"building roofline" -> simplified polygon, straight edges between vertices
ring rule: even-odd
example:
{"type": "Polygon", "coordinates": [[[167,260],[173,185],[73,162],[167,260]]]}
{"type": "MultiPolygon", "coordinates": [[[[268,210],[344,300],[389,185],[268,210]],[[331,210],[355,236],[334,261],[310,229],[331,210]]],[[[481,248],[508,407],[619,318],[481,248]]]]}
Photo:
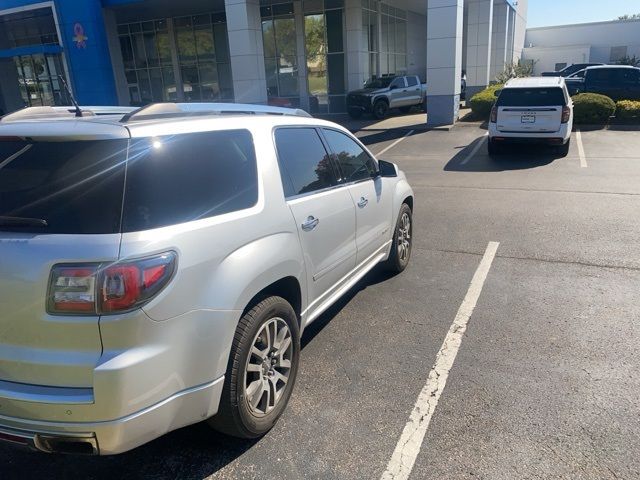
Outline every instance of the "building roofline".
{"type": "Polygon", "coordinates": [[[640,23],[640,19],[635,19],[631,20],[615,20],[595,22],[568,24],[548,26],[527,28],[526,31],[538,30],[555,29],[571,27],[577,27],[601,25],[613,24],[634,23],[640,23]]]}

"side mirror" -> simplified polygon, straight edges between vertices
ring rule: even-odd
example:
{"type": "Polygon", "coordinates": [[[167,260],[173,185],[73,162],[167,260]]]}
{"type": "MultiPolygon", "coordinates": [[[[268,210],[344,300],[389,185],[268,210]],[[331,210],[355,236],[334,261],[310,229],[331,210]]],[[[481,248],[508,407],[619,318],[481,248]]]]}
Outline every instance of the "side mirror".
{"type": "Polygon", "coordinates": [[[379,174],[382,177],[397,177],[398,173],[396,167],[393,163],[382,160],[378,160],[379,174]]]}
{"type": "Polygon", "coordinates": [[[499,96],[502,91],[503,90],[499,89],[495,91],[494,90],[494,95],[496,98],[499,97],[499,96]]]}
{"type": "Polygon", "coordinates": [[[390,91],[391,90],[397,89],[398,87],[398,86],[393,84],[391,85],[390,85],[389,89],[390,87],[390,91]]]}

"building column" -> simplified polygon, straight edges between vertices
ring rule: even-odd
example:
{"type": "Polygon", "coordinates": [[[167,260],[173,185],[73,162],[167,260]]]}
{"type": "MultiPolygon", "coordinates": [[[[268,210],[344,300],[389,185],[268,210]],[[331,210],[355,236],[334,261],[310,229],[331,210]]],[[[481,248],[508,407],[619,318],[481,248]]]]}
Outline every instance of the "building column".
{"type": "Polygon", "coordinates": [[[491,51],[491,46],[493,11],[493,0],[470,0],[466,6],[467,12],[468,24],[465,37],[466,49],[467,54],[466,59],[466,70],[467,78],[466,101],[468,106],[471,97],[488,86],[490,81],[491,51]]]}
{"type": "Polygon", "coordinates": [[[459,116],[462,63],[463,0],[427,0],[427,126],[436,126],[453,124],[459,116]]]}
{"type": "Polygon", "coordinates": [[[118,105],[114,76],[103,15],[101,0],[87,0],[80,2],[76,2],[56,0],[55,5],[65,58],[69,71],[70,81],[76,100],[82,105],[118,105]]]}
{"type": "Polygon", "coordinates": [[[364,64],[368,61],[366,47],[363,43],[363,31],[362,4],[361,0],[345,0],[345,9],[346,39],[345,49],[347,74],[347,90],[353,90],[361,88],[365,79],[364,64]]]}
{"type": "Polygon", "coordinates": [[[298,73],[298,86],[300,102],[300,107],[304,110],[308,112],[310,108],[306,57],[304,30],[304,14],[301,0],[293,3],[296,35],[296,50],[298,73]]]}
{"type": "Polygon", "coordinates": [[[239,103],[246,103],[267,104],[267,91],[262,36],[262,32],[259,0],[225,0],[225,5],[230,57],[235,101],[239,103]]]}
{"type": "Polygon", "coordinates": [[[504,71],[508,61],[512,60],[507,58],[509,27],[508,29],[509,19],[509,11],[511,7],[503,0],[495,0],[493,10],[493,24],[492,28],[493,32],[492,38],[491,59],[491,68],[490,75],[492,79],[504,71]]]}
{"type": "Polygon", "coordinates": [[[117,30],[117,24],[115,11],[108,9],[104,9],[104,21],[111,62],[113,69],[116,92],[119,105],[130,105],[130,100],[127,80],[125,75],[124,66],[120,43],[117,30]]]}

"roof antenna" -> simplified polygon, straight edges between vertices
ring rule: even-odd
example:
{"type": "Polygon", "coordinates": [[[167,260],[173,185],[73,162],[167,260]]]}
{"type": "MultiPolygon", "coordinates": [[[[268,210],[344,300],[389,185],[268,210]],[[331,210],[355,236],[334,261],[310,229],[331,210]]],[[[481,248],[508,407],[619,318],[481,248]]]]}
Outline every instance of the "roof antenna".
{"type": "Polygon", "coordinates": [[[82,117],[82,111],[79,105],[75,99],[63,75],[58,75],[58,77],[66,91],[71,102],[75,108],[75,117],[82,117]]]}

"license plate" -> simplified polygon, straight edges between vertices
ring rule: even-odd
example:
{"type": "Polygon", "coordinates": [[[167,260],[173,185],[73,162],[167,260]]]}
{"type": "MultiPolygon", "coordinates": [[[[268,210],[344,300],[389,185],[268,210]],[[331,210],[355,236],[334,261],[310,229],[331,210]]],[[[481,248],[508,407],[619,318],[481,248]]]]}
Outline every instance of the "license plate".
{"type": "Polygon", "coordinates": [[[536,119],[537,118],[533,115],[522,115],[521,118],[521,123],[535,123],[536,119]]]}

